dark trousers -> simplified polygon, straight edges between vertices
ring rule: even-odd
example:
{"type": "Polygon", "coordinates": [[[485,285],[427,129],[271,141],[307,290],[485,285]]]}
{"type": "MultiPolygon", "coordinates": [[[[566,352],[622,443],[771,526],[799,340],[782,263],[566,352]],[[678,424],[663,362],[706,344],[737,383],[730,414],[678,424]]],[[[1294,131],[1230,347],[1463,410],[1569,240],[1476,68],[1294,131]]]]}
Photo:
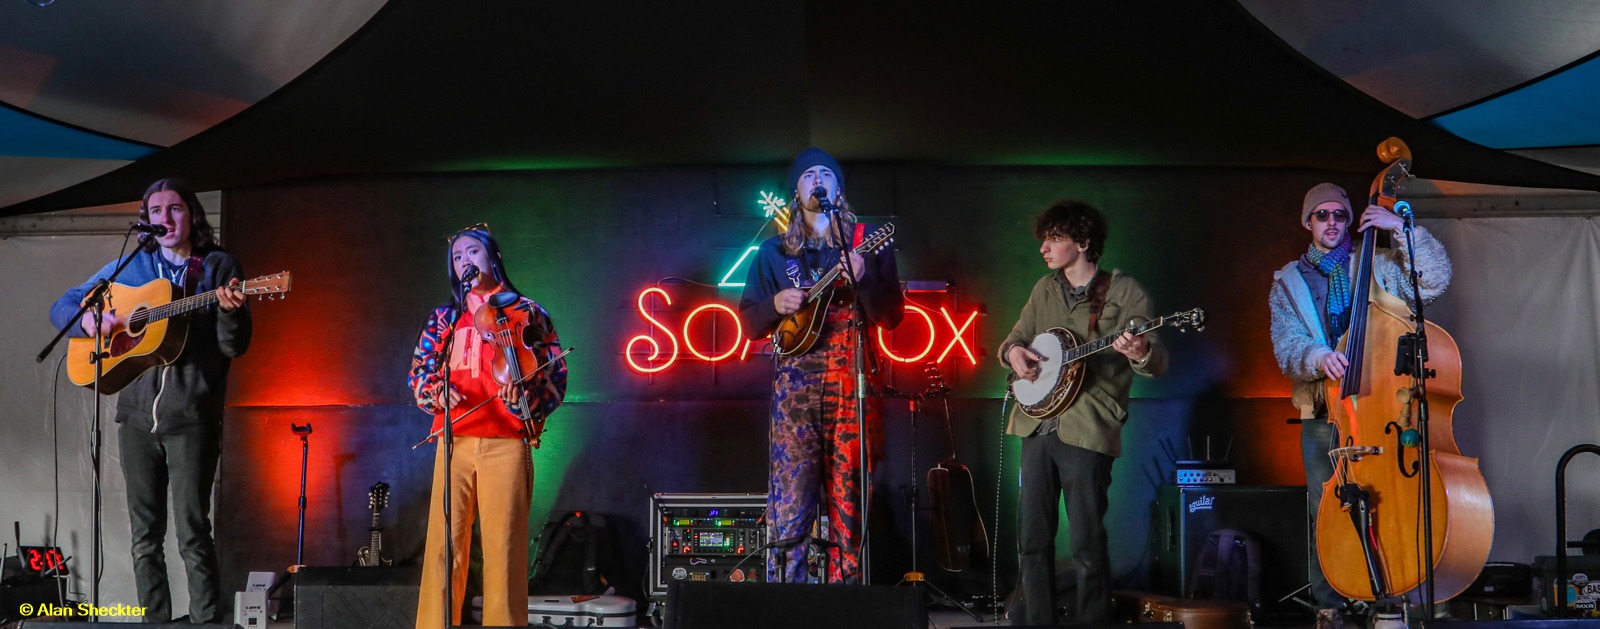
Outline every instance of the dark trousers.
{"type": "Polygon", "coordinates": [[[1077,600],[1083,601],[1083,608],[1076,610],[1075,622],[1106,622],[1109,618],[1109,587],[1110,577],[1108,541],[1104,520],[1107,509],[1113,457],[1061,442],[1056,433],[1024,438],[1021,455],[1020,520],[1020,574],[1025,602],[1022,625],[1056,625],[1054,598],[1056,590],[1056,534],[1059,523],[1058,504],[1064,498],[1069,523],[1071,558],[1076,569],[1084,571],[1077,600]]]}
{"type": "Polygon", "coordinates": [[[221,622],[219,571],[210,518],[211,494],[220,455],[219,435],[214,430],[162,436],[124,424],[119,425],[119,439],[132,535],[132,559],[140,607],[146,607],[146,622],[168,622],[171,618],[171,600],[163,545],[167,532],[168,495],[170,490],[173,517],[185,567],[190,597],[190,621],[198,623],[221,622]]]}

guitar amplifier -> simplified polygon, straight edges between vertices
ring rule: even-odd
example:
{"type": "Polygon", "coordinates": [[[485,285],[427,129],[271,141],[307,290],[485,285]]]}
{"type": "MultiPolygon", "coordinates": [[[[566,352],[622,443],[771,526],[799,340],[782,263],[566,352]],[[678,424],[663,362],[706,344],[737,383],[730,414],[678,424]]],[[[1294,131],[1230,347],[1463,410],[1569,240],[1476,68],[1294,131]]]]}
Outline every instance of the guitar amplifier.
{"type": "Polygon", "coordinates": [[[1309,552],[1308,517],[1306,511],[1306,490],[1304,486],[1255,486],[1222,484],[1187,486],[1163,485],[1158,490],[1152,522],[1158,577],[1157,592],[1174,597],[1182,597],[1206,537],[1213,531],[1226,528],[1242,531],[1256,539],[1261,554],[1260,593],[1264,613],[1275,616],[1291,616],[1303,613],[1292,601],[1278,602],[1308,583],[1309,552]]]}
{"type": "Polygon", "coordinates": [[[649,597],[665,597],[670,583],[677,581],[706,582],[765,582],[766,564],[766,530],[763,520],[767,499],[765,494],[688,494],[657,494],[652,496],[650,521],[653,529],[649,545],[651,552],[648,575],[649,597]]]}

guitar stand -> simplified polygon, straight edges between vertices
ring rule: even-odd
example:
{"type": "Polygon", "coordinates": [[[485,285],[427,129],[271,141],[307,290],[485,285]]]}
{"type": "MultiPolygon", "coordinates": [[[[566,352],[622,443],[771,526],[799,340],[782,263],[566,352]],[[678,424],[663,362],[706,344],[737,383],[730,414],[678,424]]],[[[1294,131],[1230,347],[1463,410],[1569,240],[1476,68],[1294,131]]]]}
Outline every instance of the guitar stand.
{"type": "Polygon", "coordinates": [[[921,590],[925,607],[934,604],[958,608],[979,623],[987,621],[969,606],[960,603],[926,578],[926,574],[918,570],[917,559],[918,544],[916,532],[917,498],[919,491],[917,480],[921,471],[917,466],[915,442],[915,428],[926,394],[906,394],[889,388],[891,397],[900,397],[908,400],[911,414],[912,447],[911,460],[912,473],[910,501],[911,525],[912,563],[911,570],[903,574],[896,586],[907,585],[921,590]]]}

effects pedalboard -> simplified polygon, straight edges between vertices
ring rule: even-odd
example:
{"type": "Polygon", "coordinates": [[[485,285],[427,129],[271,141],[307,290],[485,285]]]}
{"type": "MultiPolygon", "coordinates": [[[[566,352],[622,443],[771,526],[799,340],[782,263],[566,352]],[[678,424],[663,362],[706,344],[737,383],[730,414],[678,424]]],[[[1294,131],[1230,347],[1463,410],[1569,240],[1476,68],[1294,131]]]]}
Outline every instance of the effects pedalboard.
{"type": "Polygon", "coordinates": [[[650,541],[649,596],[665,597],[669,583],[676,580],[731,582],[764,582],[766,567],[766,530],[762,520],[767,498],[765,494],[655,494],[651,501],[651,520],[654,528],[650,541]]]}

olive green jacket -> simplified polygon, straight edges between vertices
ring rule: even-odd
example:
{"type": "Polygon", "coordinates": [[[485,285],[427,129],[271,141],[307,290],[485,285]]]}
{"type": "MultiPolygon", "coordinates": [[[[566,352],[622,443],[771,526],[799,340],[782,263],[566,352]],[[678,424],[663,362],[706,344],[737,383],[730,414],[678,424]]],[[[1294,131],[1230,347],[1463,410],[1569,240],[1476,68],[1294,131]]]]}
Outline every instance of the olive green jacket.
{"type": "MultiPolygon", "coordinates": [[[[1165,374],[1170,356],[1156,332],[1145,334],[1151,350],[1141,366],[1109,347],[1086,359],[1086,379],[1076,400],[1058,415],[1059,427],[1056,433],[1062,442],[1115,457],[1120,454],[1120,430],[1126,421],[1133,373],[1153,377],[1165,374]]],[[[1053,327],[1062,327],[1073,333],[1081,343],[1107,336],[1126,327],[1130,319],[1154,320],[1155,312],[1147,292],[1137,281],[1117,270],[1111,270],[1111,280],[1104,308],[1093,332],[1087,331],[1090,315],[1090,298],[1086,297],[1068,306],[1066,287],[1059,271],[1050,273],[1037,281],[1013,329],[999,348],[1000,363],[1009,370],[1006,354],[1013,346],[1030,344],[1034,337],[1053,327]]],[[[1007,432],[1025,438],[1034,434],[1043,420],[1027,416],[1017,405],[1012,410],[1007,432]]]]}

